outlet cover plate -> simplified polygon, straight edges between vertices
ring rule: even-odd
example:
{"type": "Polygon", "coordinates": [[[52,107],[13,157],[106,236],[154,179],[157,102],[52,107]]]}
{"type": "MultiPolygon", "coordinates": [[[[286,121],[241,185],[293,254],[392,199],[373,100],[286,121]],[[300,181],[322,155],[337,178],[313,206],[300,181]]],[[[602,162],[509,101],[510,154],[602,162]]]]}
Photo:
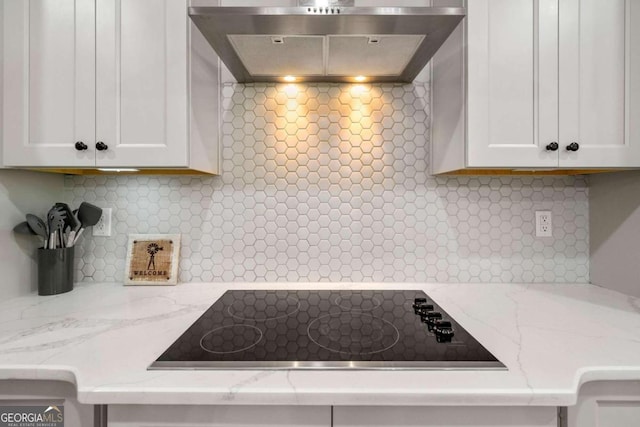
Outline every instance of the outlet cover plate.
{"type": "Polygon", "coordinates": [[[102,208],[102,216],[98,222],[93,228],[92,232],[94,236],[107,237],[111,236],[111,218],[112,208],[102,208]]]}
{"type": "Polygon", "coordinates": [[[536,237],[553,237],[552,222],[552,215],[551,211],[536,211],[536,237]]]}

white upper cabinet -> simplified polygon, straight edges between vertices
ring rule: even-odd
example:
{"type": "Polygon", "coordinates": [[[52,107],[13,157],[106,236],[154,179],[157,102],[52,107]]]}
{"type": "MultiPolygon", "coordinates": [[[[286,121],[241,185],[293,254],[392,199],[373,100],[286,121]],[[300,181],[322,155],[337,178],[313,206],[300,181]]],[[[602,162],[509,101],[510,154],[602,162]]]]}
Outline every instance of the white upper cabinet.
{"type": "Polygon", "coordinates": [[[185,143],[188,139],[187,54],[188,18],[186,14],[186,0],[96,0],[97,43],[96,70],[97,103],[96,108],[96,139],[109,147],[96,153],[96,163],[101,166],[122,166],[159,167],[168,165],[188,167],[188,151],[185,143]]]}
{"type": "Polygon", "coordinates": [[[11,167],[64,168],[120,167],[186,169],[218,174],[218,67],[214,52],[203,44],[192,30],[187,13],[189,0],[5,0],[4,23],[5,27],[4,164],[11,167]],[[192,84],[189,73],[194,69],[208,76],[192,84]],[[193,56],[190,51],[192,34],[200,51],[193,56]]]}
{"type": "Polygon", "coordinates": [[[4,0],[4,8],[4,118],[3,129],[4,163],[8,166],[56,166],[85,167],[94,165],[95,123],[95,5],[93,1],[81,0],[4,0]],[[87,150],[75,150],[75,143],[86,144],[87,150]]]}
{"type": "MultiPolygon", "coordinates": [[[[432,99],[432,173],[443,173],[469,169],[559,169],[640,167],[640,125],[628,119],[640,114],[640,31],[631,24],[640,24],[640,2],[635,0],[474,0],[465,2],[468,18],[433,58],[432,99]]],[[[438,5],[462,5],[460,0],[433,0],[438,5]]]]}
{"type": "Polygon", "coordinates": [[[468,46],[468,114],[469,138],[468,163],[478,167],[557,167],[557,155],[544,149],[546,145],[557,140],[558,116],[558,78],[557,11],[554,7],[557,1],[549,0],[473,0],[468,3],[468,32],[470,39],[468,46]]]}
{"type": "Polygon", "coordinates": [[[640,125],[637,120],[640,112],[640,2],[636,0],[560,0],[560,45],[560,165],[570,167],[640,167],[640,125]],[[576,151],[569,151],[566,147],[575,142],[576,151]]]}

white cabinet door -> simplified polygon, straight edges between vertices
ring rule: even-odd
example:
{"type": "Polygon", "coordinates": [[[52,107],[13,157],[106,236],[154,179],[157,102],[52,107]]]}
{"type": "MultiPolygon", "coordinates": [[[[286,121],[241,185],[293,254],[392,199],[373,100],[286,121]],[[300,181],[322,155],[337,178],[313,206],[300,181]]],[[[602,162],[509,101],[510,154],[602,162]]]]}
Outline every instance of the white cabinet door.
{"type": "Polygon", "coordinates": [[[468,59],[467,66],[468,83],[467,94],[468,104],[467,167],[558,167],[558,151],[546,151],[546,146],[558,140],[558,17],[557,0],[467,0],[468,59]]]}
{"type": "Polygon", "coordinates": [[[108,409],[108,427],[331,427],[331,407],[287,406],[246,406],[242,405],[222,406],[198,406],[182,405],[176,406],[162,405],[110,405],[108,409]]]}
{"type": "Polygon", "coordinates": [[[6,166],[39,166],[50,167],[63,166],[78,167],[94,165],[95,157],[93,146],[95,137],[95,0],[4,0],[4,103],[3,144],[4,162],[6,166]],[[74,145],[78,140],[87,145],[87,150],[77,150],[74,145]]]}
{"type": "MultiPolygon", "coordinates": [[[[94,416],[94,406],[79,403],[76,398],[77,392],[76,387],[72,384],[64,382],[52,381],[24,380],[0,380],[0,402],[2,402],[2,406],[37,406],[64,405],[64,427],[84,427],[93,426],[94,416]]],[[[31,423],[14,423],[20,425],[28,425],[31,423]]]]}
{"type": "Polygon", "coordinates": [[[576,405],[568,408],[568,427],[629,427],[638,425],[640,418],[640,382],[634,381],[611,381],[609,382],[598,382],[588,383],[580,387],[578,401],[576,405]]]}
{"type": "Polygon", "coordinates": [[[97,22],[97,106],[96,141],[104,143],[108,148],[96,154],[96,166],[116,167],[188,167],[188,63],[188,29],[187,0],[96,0],[97,22]]]}
{"type": "Polygon", "coordinates": [[[640,3],[636,0],[560,0],[560,142],[561,148],[560,163],[561,167],[621,167],[640,166],[640,125],[637,118],[640,113],[640,3]],[[575,142],[579,151],[568,151],[566,147],[575,142]]]}
{"type": "Polygon", "coordinates": [[[335,406],[333,417],[333,427],[454,427],[461,426],[524,427],[557,427],[557,413],[555,407],[339,407],[335,406]]]}

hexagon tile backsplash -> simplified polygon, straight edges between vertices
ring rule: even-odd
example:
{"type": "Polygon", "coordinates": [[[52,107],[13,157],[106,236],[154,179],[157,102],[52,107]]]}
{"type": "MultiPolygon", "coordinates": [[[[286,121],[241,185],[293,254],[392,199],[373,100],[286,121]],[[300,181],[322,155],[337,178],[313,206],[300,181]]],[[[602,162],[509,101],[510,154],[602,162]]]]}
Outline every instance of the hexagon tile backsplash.
{"type": "Polygon", "coordinates": [[[223,87],[223,175],[218,177],[66,177],[66,199],[76,205],[84,200],[113,209],[113,235],[108,238],[87,236],[77,251],[77,279],[81,281],[123,281],[127,237],[129,233],[183,233],[180,281],[286,281],[503,282],[588,282],[588,189],[585,177],[432,177],[428,175],[428,85],[234,85],[223,87]],[[554,238],[535,238],[534,210],[549,210],[553,212],[554,238]]]}

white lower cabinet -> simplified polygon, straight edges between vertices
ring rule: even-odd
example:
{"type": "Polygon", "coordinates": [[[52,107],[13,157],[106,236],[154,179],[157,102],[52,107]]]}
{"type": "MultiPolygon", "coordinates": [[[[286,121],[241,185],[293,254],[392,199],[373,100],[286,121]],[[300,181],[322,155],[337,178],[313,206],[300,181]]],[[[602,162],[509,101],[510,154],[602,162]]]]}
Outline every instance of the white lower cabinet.
{"type": "Polygon", "coordinates": [[[463,407],[454,406],[450,407],[334,407],[333,418],[333,427],[450,427],[472,427],[557,427],[557,409],[553,407],[463,407]]]}
{"type": "Polygon", "coordinates": [[[108,409],[108,427],[243,427],[331,427],[331,408],[327,406],[246,406],[240,405],[220,406],[160,405],[156,406],[142,405],[110,405],[108,409]]]}
{"type": "Polygon", "coordinates": [[[344,407],[276,406],[167,406],[117,405],[108,407],[108,427],[258,427],[429,427],[433,426],[446,427],[470,426],[479,427],[557,427],[557,412],[555,407],[344,407]]]}
{"type": "Polygon", "coordinates": [[[64,427],[89,427],[94,425],[94,409],[93,405],[88,405],[80,404],[76,398],[76,390],[74,385],[70,383],[55,381],[0,380],[0,405],[5,406],[58,406],[62,405],[64,408],[64,427]]]}
{"type": "Polygon", "coordinates": [[[588,383],[581,387],[577,404],[568,408],[568,427],[630,427],[640,425],[640,382],[632,381],[618,381],[616,382],[598,382],[588,383]]]}

